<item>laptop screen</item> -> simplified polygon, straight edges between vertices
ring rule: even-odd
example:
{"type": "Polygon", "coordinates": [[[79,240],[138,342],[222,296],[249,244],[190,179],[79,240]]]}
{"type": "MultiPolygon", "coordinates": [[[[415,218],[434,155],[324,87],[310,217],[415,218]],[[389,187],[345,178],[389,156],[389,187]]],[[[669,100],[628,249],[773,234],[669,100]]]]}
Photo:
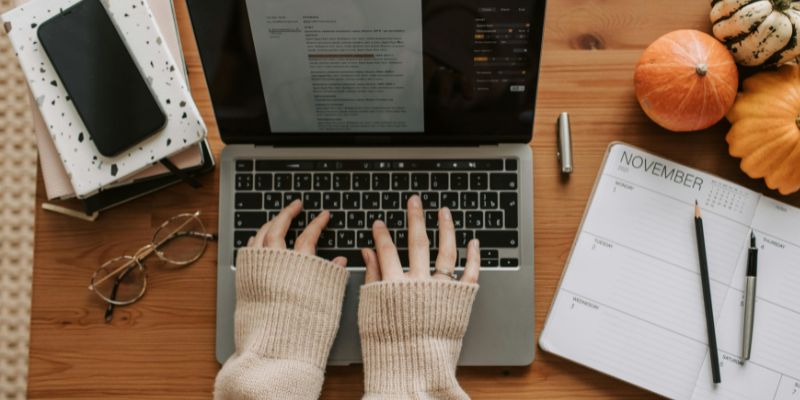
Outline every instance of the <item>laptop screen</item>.
{"type": "Polygon", "coordinates": [[[383,0],[247,0],[227,1],[189,0],[190,12],[220,132],[226,142],[269,142],[271,138],[325,137],[333,140],[356,136],[479,138],[485,141],[528,141],[531,136],[541,40],[543,5],[541,0],[433,0],[411,1],[383,0]]]}

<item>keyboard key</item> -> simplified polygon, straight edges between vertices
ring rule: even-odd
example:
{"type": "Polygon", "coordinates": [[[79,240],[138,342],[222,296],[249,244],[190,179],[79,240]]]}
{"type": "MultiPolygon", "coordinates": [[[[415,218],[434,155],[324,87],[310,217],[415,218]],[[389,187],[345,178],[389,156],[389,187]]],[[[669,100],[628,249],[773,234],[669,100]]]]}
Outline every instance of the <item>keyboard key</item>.
{"type": "Polygon", "coordinates": [[[253,174],[236,174],[235,179],[235,190],[252,190],[253,186],[253,174]]]}
{"type": "Polygon", "coordinates": [[[498,267],[500,262],[496,259],[487,259],[481,258],[481,267],[498,267]]]}
{"type": "Polygon", "coordinates": [[[247,192],[243,193],[235,193],[235,209],[255,209],[260,210],[262,207],[262,197],[260,193],[252,192],[247,192]]]}
{"type": "Polygon", "coordinates": [[[486,190],[488,187],[488,175],[485,173],[470,173],[470,190],[486,190]]]}
{"type": "Polygon", "coordinates": [[[482,259],[485,258],[490,259],[499,257],[499,253],[498,250],[488,249],[482,249],[480,252],[480,256],[482,259]]]}
{"type": "Polygon", "coordinates": [[[344,192],[342,198],[343,209],[361,209],[361,204],[360,202],[361,198],[360,193],[344,192]]]}
{"type": "Polygon", "coordinates": [[[280,193],[265,193],[264,198],[264,209],[271,209],[278,210],[282,208],[282,199],[280,193]]]}
{"type": "Polygon", "coordinates": [[[267,212],[235,212],[234,224],[235,228],[240,229],[244,229],[251,228],[258,229],[267,222],[267,212]]]}
{"type": "Polygon", "coordinates": [[[325,190],[331,190],[331,175],[326,173],[315,173],[313,177],[313,186],[314,190],[320,191],[325,190]]]}
{"type": "Polygon", "coordinates": [[[339,209],[341,206],[341,193],[335,193],[327,192],[322,195],[323,208],[328,210],[339,209]]]}
{"type": "Polygon", "coordinates": [[[441,207],[447,207],[451,209],[458,209],[459,205],[459,201],[458,200],[459,194],[455,192],[445,192],[441,194],[441,207]]]}
{"type": "Polygon", "coordinates": [[[450,177],[450,190],[465,190],[469,188],[469,183],[468,174],[464,173],[453,173],[450,177]]]}
{"type": "Polygon", "coordinates": [[[391,177],[391,186],[392,190],[409,190],[409,174],[405,173],[393,173],[391,177]]]}
{"type": "Polygon", "coordinates": [[[429,229],[426,231],[428,238],[430,247],[436,247],[436,240],[437,232],[434,230],[429,229]]]}
{"type": "Polygon", "coordinates": [[[363,173],[358,173],[353,175],[352,180],[352,190],[370,190],[370,175],[363,173]]]}
{"type": "Polygon", "coordinates": [[[285,207],[292,203],[294,200],[301,199],[301,194],[297,192],[288,192],[283,194],[283,207],[285,207]]]}
{"type": "Polygon", "coordinates": [[[360,250],[329,249],[322,249],[317,251],[317,256],[328,260],[332,260],[337,257],[341,256],[347,258],[347,267],[364,267],[365,263],[361,255],[360,250]]]}
{"type": "Polygon", "coordinates": [[[436,190],[447,190],[449,187],[449,178],[448,174],[444,173],[435,173],[431,175],[431,189],[436,190]]]}
{"type": "Polygon", "coordinates": [[[356,234],[356,245],[360,248],[366,247],[370,248],[374,247],[374,242],[372,232],[368,230],[359,230],[356,234]]]}
{"type": "Polygon", "coordinates": [[[408,242],[407,231],[403,230],[397,230],[395,236],[395,243],[396,247],[401,248],[407,248],[408,246],[408,242]]]}
{"type": "Polygon", "coordinates": [[[345,212],[341,211],[331,211],[331,218],[328,224],[328,229],[341,229],[346,227],[346,216],[345,212]]]}
{"type": "Polygon", "coordinates": [[[279,191],[292,190],[292,181],[291,174],[286,174],[280,173],[282,174],[274,174],[274,189],[279,191]]]}
{"type": "Polygon", "coordinates": [[[514,248],[518,247],[518,233],[515,231],[487,230],[480,230],[475,233],[477,238],[478,238],[482,247],[503,248],[514,248]]]}
{"type": "Polygon", "coordinates": [[[389,190],[390,186],[390,175],[387,173],[374,173],[372,176],[372,190],[389,190]]]}
{"type": "Polygon", "coordinates": [[[352,231],[347,231],[341,230],[343,231],[337,231],[337,247],[342,248],[351,248],[356,246],[355,238],[355,233],[352,231]]]}
{"type": "Polygon", "coordinates": [[[311,174],[301,173],[294,175],[294,190],[310,190],[312,186],[311,178],[311,174]]]}
{"type": "Polygon", "coordinates": [[[303,208],[306,210],[318,210],[322,209],[322,202],[320,193],[311,192],[303,193],[303,208]]]}
{"type": "Polygon", "coordinates": [[[422,205],[424,209],[434,209],[438,210],[440,208],[439,204],[439,194],[435,192],[425,192],[420,195],[421,199],[422,205]]]}
{"type": "Polygon", "coordinates": [[[314,165],[314,169],[317,170],[331,170],[336,169],[337,162],[335,161],[316,161],[314,165]]]}
{"type": "Polygon", "coordinates": [[[255,182],[255,186],[256,190],[262,190],[260,191],[268,190],[272,190],[272,174],[256,174],[255,182]]]}
{"type": "Polygon", "coordinates": [[[347,227],[351,229],[356,229],[365,228],[366,226],[365,213],[362,211],[349,211],[347,214],[347,227]]]}
{"type": "Polygon", "coordinates": [[[308,222],[306,213],[301,211],[298,215],[298,216],[293,219],[291,225],[290,224],[290,229],[302,230],[303,229],[307,226],[307,222],[308,222]]]}
{"type": "Polygon", "coordinates": [[[334,231],[328,230],[324,230],[320,235],[317,246],[319,248],[336,248],[336,235],[334,231]]]}
{"type": "Polygon", "coordinates": [[[387,161],[377,161],[373,163],[373,165],[374,169],[379,170],[388,170],[392,168],[392,163],[387,161]]]}
{"type": "Polygon", "coordinates": [[[483,213],[480,211],[471,211],[466,213],[466,228],[483,228],[483,213]]]}
{"type": "Polygon", "coordinates": [[[287,248],[291,248],[290,249],[294,248],[296,242],[296,238],[299,236],[298,231],[293,230],[289,230],[291,231],[288,231],[285,237],[285,241],[287,248]]]}
{"type": "Polygon", "coordinates": [[[490,212],[486,212],[485,217],[485,228],[503,228],[503,213],[499,211],[492,211],[490,212]]]}
{"type": "Polygon", "coordinates": [[[375,220],[380,220],[385,221],[385,215],[384,211],[368,211],[367,213],[366,222],[366,226],[367,228],[371,227],[375,220]]]}
{"type": "Polygon", "coordinates": [[[495,192],[483,192],[480,194],[481,208],[484,209],[494,209],[498,208],[498,194],[495,192]]]}
{"type": "Polygon", "coordinates": [[[429,177],[427,173],[413,173],[411,176],[411,189],[418,190],[428,190],[429,182],[429,177]]]}
{"type": "Polygon", "coordinates": [[[505,162],[505,166],[506,170],[511,171],[516,171],[517,169],[517,160],[515,159],[506,159],[505,162]]]}
{"type": "Polygon", "coordinates": [[[425,223],[427,228],[437,228],[438,226],[438,212],[436,211],[426,211],[425,214],[425,223]]]}
{"type": "Polygon", "coordinates": [[[464,227],[464,212],[462,211],[452,211],[451,209],[452,220],[453,219],[454,226],[457,230],[464,227]]]}
{"type": "Polygon", "coordinates": [[[478,193],[472,192],[462,192],[460,196],[460,205],[462,209],[479,209],[478,197],[478,193]]]}
{"type": "Polygon", "coordinates": [[[490,177],[490,188],[493,190],[515,190],[517,187],[516,181],[517,177],[517,174],[511,173],[493,173],[490,177]]]}
{"type": "Polygon", "coordinates": [[[456,243],[457,247],[461,248],[466,247],[468,243],[473,237],[473,231],[465,230],[456,230],[456,243]]]}
{"type": "Polygon", "coordinates": [[[374,192],[368,192],[362,194],[362,209],[379,209],[381,204],[380,199],[380,193],[374,192]]]}
{"type": "Polygon", "coordinates": [[[406,220],[405,213],[401,211],[396,211],[392,212],[387,212],[387,218],[386,222],[387,226],[391,229],[396,229],[405,228],[405,222],[406,220]]]}
{"type": "Polygon", "coordinates": [[[253,170],[253,168],[254,164],[252,160],[236,160],[235,163],[235,169],[237,172],[241,171],[245,171],[249,172],[253,170]]]}
{"type": "Polygon", "coordinates": [[[337,190],[341,191],[346,190],[350,190],[350,174],[344,173],[338,173],[333,175],[333,190],[337,190]]]}
{"type": "Polygon", "coordinates": [[[519,260],[516,258],[504,258],[500,260],[500,266],[503,267],[515,267],[519,266],[519,260]]]}
{"type": "Polygon", "coordinates": [[[239,247],[243,247],[247,245],[248,241],[251,237],[255,236],[257,232],[256,230],[235,230],[234,235],[234,247],[238,248],[239,247]]]}
{"type": "Polygon", "coordinates": [[[505,228],[514,228],[518,227],[518,208],[517,193],[500,193],[500,206],[504,209],[505,213],[505,228]]]}
{"type": "Polygon", "coordinates": [[[384,210],[391,209],[400,209],[400,197],[399,193],[389,192],[384,192],[381,196],[381,208],[386,209],[384,210]]]}

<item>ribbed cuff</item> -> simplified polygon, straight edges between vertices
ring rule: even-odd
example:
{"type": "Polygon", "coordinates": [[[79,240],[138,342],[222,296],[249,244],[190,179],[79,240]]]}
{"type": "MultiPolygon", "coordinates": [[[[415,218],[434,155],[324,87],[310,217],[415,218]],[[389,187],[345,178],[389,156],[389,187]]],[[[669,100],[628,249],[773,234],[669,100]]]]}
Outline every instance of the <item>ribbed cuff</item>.
{"type": "Polygon", "coordinates": [[[455,372],[464,334],[468,324],[473,301],[478,290],[478,285],[449,281],[427,280],[421,281],[381,282],[361,286],[358,316],[365,376],[365,397],[391,398],[406,395],[423,397],[467,398],[456,381],[455,372]]]}
{"type": "Polygon", "coordinates": [[[349,273],[346,269],[331,262],[315,256],[301,254],[294,251],[264,248],[245,248],[238,252],[236,277],[237,299],[235,322],[235,337],[237,353],[246,351],[267,358],[294,360],[308,363],[324,370],[330,350],[338,328],[345,289],[349,273]]]}

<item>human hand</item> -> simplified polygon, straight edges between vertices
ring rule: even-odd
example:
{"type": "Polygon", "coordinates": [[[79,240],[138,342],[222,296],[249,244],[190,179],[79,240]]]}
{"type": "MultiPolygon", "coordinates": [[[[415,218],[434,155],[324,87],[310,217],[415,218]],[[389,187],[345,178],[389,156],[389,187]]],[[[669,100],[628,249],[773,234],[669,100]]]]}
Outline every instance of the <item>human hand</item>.
{"type": "MultiPolygon", "coordinates": [[[[295,200],[287,206],[276,216],[261,227],[255,236],[250,238],[246,247],[263,247],[281,249],[286,249],[286,244],[285,237],[290,227],[292,221],[302,210],[302,202],[299,200],[295,200]]],[[[316,255],[316,246],[321,233],[327,225],[330,219],[330,214],[327,210],[323,210],[311,221],[297,238],[295,242],[294,250],[302,254],[316,255]]],[[[347,263],[347,258],[339,256],[333,259],[332,262],[340,266],[345,267],[347,263]]]]}
{"type": "MultiPolygon", "coordinates": [[[[407,210],[408,220],[408,233],[409,269],[404,274],[398,252],[384,221],[375,221],[372,228],[376,251],[366,248],[361,250],[366,266],[365,283],[384,281],[419,280],[452,280],[458,256],[456,244],[455,229],[449,208],[441,208],[438,213],[439,235],[439,249],[435,265],[436,271],[432,276],[430,270],[430,246],[426,230],[424,212],[419,196],[415,195],[409,198],[407,210]]],[[[478,282],[480,263],[480,251],[478,239],[473,239],[467,245],[467,260],[461,282],[474,284],[478,282]]]]}

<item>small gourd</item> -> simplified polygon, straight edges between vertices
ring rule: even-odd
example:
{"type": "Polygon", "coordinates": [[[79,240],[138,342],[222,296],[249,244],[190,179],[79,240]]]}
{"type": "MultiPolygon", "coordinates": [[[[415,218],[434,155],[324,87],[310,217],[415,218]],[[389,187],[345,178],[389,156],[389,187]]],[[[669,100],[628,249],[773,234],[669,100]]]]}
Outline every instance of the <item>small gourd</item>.
{"type": "Polygon", "coordinates": [[[714,36],[725,44],[733,55],[737,63],[744,66],[755,67],[766,65],[781,65],[800,56],[800,41],[798,37],[800,30],[800,1],[784,0],[713,0],[710,16],[714,36]]]}
{"type": "Polygon", "coordinates": [[[764,178],[768,187],[786,195],[800,190],[800,66],[793,64],[786,64],[774,71],[764,71],[747,78],[743,83],[743,89],[727,117],[732,126],[726,138],[731,155],[742,159],[740,167],[751,178],[764,178]]]}

